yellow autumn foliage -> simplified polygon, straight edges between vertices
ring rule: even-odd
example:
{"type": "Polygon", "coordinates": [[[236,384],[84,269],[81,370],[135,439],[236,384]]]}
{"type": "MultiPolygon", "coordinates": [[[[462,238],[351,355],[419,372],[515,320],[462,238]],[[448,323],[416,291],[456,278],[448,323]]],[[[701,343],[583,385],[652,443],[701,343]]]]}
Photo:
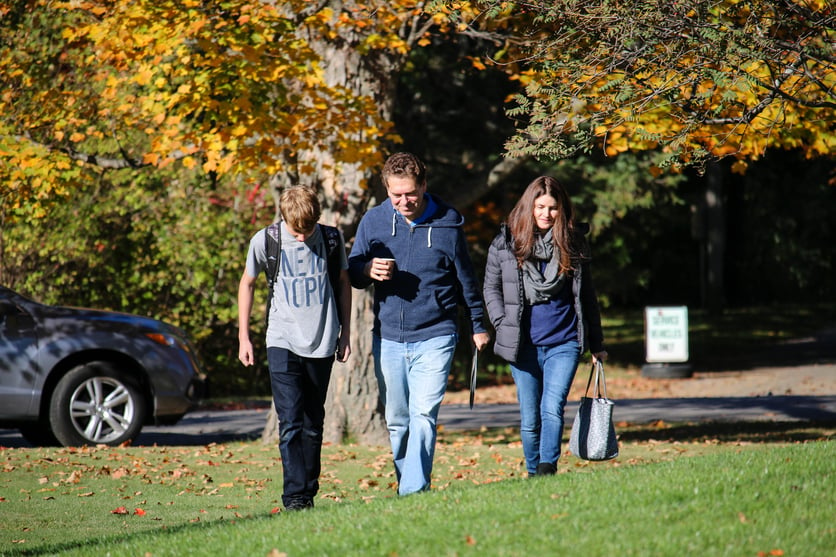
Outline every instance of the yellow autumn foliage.
{"type": "MultiPolygon", "coordinates": [[[[381,156],[376,146],[387,137],[392,124],[379,119],[374,99],[357,99],[352,92],[327,86],[319,55],[307,40],[334,37],[341,27],[357,31],[361,51],[389,50],[405,55],[411,47],[398,33],[405,21],[422,14],[423,3],[408,0],[361,2],[313,10],[309,1],[293,0],[271,3],[254,0],[199,1],[195,0],[131,0],[55,2],[36,0],[27,16],[44,31],[38,37],[26,34],[26,25],[4,28],[7,39],[0,47],[0,77],[4,86],[0,106],[0,178],[19,200],[46,199],[63,189],[58,185],[82,178],[86,162],[108,160],[110,165],[169,167],[179,162],[186,168],[201,166],[205,172],[253,175],[275,172],[300,149],[316,144],[333,144],[336,152],[351,161],[370,165],[381,156]],[[60,52],[61,70],[54,78],[39,71],[39,64],[53,56],[52,48],[60,52]],[[302,18],[290,18],[287,14],[308,14],[302,18]],[[43,164],[55,157],[61,164],[43,164]],[[2,137],[27,138],[9,142],[2,137]],[[68,164],[73,157],[82,164],[68,164]],[[368,144],[356,143],[363,136],[368,144]]],[[[447,25],[447,16],[438,16],[437,24],[447,25]]]]}

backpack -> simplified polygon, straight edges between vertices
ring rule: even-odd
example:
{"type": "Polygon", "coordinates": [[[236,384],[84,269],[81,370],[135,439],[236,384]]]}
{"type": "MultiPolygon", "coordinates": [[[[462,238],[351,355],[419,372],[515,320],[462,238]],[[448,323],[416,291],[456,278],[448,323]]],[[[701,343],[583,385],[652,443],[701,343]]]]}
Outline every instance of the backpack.
{"type": "MultiPolygon", "coordinates": [[[[277,222],[269,225],[266,229],[265,238],[265,249],[267,257],[267,265],[265,272],[268,284],[268,293],[266,318],[269,322],[270,307],[272,302],[274,285],[278,277],[281,258],[281,236],[280,223],[277,222]]],[[[338,317],[341,323],[343,318],[340,314],[339,294],[339,278],[341,270],[341,259],[337,251],[341,244],[339,230],[334,227],[321,224],[317,224],[325,241],[326,247],[327,270],[338,312],[338,317]]]]}

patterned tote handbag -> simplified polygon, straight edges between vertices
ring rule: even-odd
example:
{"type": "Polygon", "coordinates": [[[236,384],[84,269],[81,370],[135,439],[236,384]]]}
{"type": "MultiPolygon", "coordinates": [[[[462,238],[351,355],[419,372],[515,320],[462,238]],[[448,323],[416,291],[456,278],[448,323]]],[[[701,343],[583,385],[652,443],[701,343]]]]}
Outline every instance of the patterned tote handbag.
{"type": "Polygon", "coordinates": [[[608,460],[618,456],[619,449],[613,422],[612,414],[614,402],[607,398],[606,386],[603,365],[599,360],[592,368],[585,392],[582,398],[571,430],[569,447],[571,452],[579,458],[593,461],[608,460]],[[593,396],[589,397],[589,388],[594,380],[593,396]],[[603,397],[598,395],[603,392],[603,397]],[[599,394],[599,384],[601,389],[599,394]]]}

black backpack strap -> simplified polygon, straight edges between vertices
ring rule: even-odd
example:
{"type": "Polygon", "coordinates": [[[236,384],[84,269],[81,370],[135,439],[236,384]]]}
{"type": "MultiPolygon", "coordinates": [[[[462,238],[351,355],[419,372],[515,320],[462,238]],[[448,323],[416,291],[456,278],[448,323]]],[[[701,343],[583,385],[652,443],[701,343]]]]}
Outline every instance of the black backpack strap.
{"type": "Polygon", "coordinates": [[[265,243],[266,263],[265,273],[268,284],[268,292],[266,316],[269,322],[270,307],[272,302],[274,285],[277,278],[281,259],[281,236],[280,223],[272,223],[265,230],[265,243]]]}
{"type": "MultiPolygon", "coordinates": [[[[324,240],[326,248],[327,268],[330,282],[337,306],[339,315],[340,302],[339,302],[341,293],[339,284],[339,279],[341,271],[341,258],[337,250],[341,247],[340,234],[337,228],[327,225],[319,224],[320,230],[324,240]]],[[[340,321],[342,321],[342,316],[340,315],[340,321]]]]}
{"type": "Polygon", "coordinates": [[[272,223],[265,230],[265,250],[267,261],[265,272],[270,289],[277,279],[281,253],[281,238],[280,223],[272,223]]]}

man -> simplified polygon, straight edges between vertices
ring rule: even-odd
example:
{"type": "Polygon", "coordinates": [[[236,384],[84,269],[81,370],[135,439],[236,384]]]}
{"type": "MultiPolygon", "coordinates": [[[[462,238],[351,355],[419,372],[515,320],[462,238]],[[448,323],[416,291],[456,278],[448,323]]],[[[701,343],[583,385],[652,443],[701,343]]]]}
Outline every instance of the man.
{"type": "Polygon", "coordinates": [[[287,510],[299,510],[312,507],[319,485],[324,418],[324,406],[334,358],[344,363],[349,356],[351,288],[347,270],[346,252],[342,235],[335,229],[317,224],[321,211],[315,190],[305,187],[293,187],[284,190],[280,198],[281,221],[277,229],[268,227],[257,232],[250,241],[245,270],[239,284],[239,359],[247,367],[254,363],[253,348],[249,336],[249,319],[253,303],[255,283],[260,272],[269,269],[268,256],[277,257],[275,283],[271,288],[272,298],[268,304],[267,351],[273,398],[279,421],[279,445],[283,469],[283,504],[287,510]],[[339,258],[339,265],[329,265],[328,239],[335,243],[330,258],[339,258]],[[269,242],[277,240],[276,253],[269,253],[269,242]],[[278,239],[267,238],[268,230],[277,233],[278,239]],[[328,275],[338,268],[338,279],[328,275]]]}
{"type": "Polygon", "coordinates": [[[365,214],[359,226],[349,259],[349,272],[353,287],[364,288],[374,283],[373,350],[376,374],[385,410],[400,496],[429,489],[435,448],[437,415],[445,392],[457,340],[457,306],[460,301],[465,305],[472,325],[473,341],[479,351],[489,342],[489,336],[483,324],[483,305],[462,228],[463,218],[457,211],[427,192],[426,171],[423,162],[410,153],[396,153],[386,161],[381,175],[389,198],[365,214]]]}

